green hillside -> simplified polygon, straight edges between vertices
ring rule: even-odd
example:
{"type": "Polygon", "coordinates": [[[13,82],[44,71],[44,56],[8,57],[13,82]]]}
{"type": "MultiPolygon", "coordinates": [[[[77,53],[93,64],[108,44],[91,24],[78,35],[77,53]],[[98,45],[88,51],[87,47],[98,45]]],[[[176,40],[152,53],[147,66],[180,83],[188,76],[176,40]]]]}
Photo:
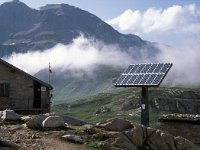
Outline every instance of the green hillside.
{"type": "MultiPolygon", "coordinates": [[[[109,118],[115,117],[119,117],[140,123],[140,96],[141,88],[127,88],[117,92],[96,94],[97,95],[86,98],[80,99],[70,103],[66,103],[53,106],[53,111],[59,113],[67,115],[86,121],[93,122],[97,122],[102,121],[109,118]]],[[[182,104],[183,106],[184,102],[188,106],[187,101],[191,101],[189,102],[194,106],[187,109],[195,109],[192,111],[197,111],[199,114],[200,110],[196,110],[196,108],[200,108],[200,88],[179,88],[181,87],[165,88],[149,88],[149,98],[151,107],[150,108],[150,121],[152,125],[155,125],[160,115],[166,113],[175,113],[172,111],[168,110],[161,107],[155,106],[155,100],[160,99],[164,99],[168,98],[170,106],[167,107],[176,107],[173,105],[182,104]]],[[[177,107],[177,111],[179,111],[177,107]]]]}
{"type": "MultiPolygon", "coordinates": [[[[86,121],[93,122],[98,122],[110,118],[115,117],[119,117],[127,119],[136,122],[140,122],[140,96],[141,88],[127,88],[122,91],[118,91],[110,93],[102,93],[97,95],[82,99],[80,99],[70,103],[66,103],[53,106],[53,111],[59,113],[67,115],[86,121]]],[[[181,88],[179,87],[167,88],[161,87],[163,88],[149,88],[149,99],[151,107],[150,108],[150,120],[151,124],[155,125],[157,123],[158,117],[162,114],[168,113],[172,113],[172,111],[157,108],[154,103],[156,99],[165,99],[167,98],[174,102],[168,107],[176,107],[172,105],[175,105],[185,103],[186,100],[190,100],[190,102],[194,107],[194,111],[200,112],[200,109],[196,111],[196,108],[200,108],[200,88],[181,88]]],[[[188,108],[192,110],[192,107],[188,108]]],[[[178,112],[178,107],[177,110],[178,112]]]]}

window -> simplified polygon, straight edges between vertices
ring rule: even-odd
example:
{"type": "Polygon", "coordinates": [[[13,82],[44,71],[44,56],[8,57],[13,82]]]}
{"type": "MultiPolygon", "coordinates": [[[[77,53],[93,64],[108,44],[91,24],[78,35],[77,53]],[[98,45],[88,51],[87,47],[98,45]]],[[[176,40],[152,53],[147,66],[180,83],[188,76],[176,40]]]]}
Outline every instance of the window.
{"type": "Polygon", "coordinates": [[[10,83],[6,82],[2,82],[4,83],[0,82],[0,97],[9,97],[10,93],[10,83]]]}

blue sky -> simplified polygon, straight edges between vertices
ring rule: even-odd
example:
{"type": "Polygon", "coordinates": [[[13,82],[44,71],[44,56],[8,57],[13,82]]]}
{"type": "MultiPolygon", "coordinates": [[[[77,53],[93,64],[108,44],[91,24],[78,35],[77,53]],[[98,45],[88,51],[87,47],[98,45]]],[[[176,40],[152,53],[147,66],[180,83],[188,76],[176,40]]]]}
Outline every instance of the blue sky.
{"type": "MultiPolygon", "coordinates": [[[[177,43],[182,43],[186,41],[195,39],[196,40],[200,39],[200,0],[19,0],[25,3],[29,6],[33,8],[40,9],[38,8],[47,4],[58,3],[66,3],[80,8],[90,12],[101,18],[121,33],[130,34],[128,33],[135,34],[146,40],[163,43],[171,45],[177,45],[177,43]]],[[[0,3],[2,3],[10,0],[0,0],[0,3]]]]}
{"type": "MultiPolygon", "coordinates": [[[[129,9],[144,11],[149,8],[151,7],[162,8],[166,8],[173,5],[186,5],[194,3],[199,6],[200,6],[200,1],[198,0],[19,0],[25,3],[29,6],[33,8],[38,8],[47,4],[60,3],[65,3],[79,7],[92,13],[104,20],[110,19],[119,15],[126,10],[129,9]]],[[[0,4],[1,3],[11,0],[0,0],[0,4]]]]}

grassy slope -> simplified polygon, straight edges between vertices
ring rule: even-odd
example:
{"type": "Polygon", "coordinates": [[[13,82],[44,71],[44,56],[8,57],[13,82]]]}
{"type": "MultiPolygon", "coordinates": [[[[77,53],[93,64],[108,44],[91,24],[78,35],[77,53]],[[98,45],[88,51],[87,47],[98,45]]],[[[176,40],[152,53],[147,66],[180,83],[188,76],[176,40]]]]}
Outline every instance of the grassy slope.
{"type": "MultiPolygon", "coordinates": [[[[53,106],[53,111],[67,115],[86,121],[93,122],[97,122],[110,118],[115,117],[119,117],[127,119],[134,122],[139,123],[140,121],[140,108],[136,109],[132,109],[127,111],[122,111],[121,108],[124,103],[130,101],[137,103],[141,102],[140,101],[140,88],[130,88],[122,91],[110,93],[103,93],[83,99],[78,100],[69,104],[71,105],[70,109],[68,106],[64,105],[53,106]],[[111,108],[111,111],[103,114],[97,115],[94,114],[95,111],[102,106],[106,107],[111,108]]],[[[154,108],[150,108],[150,121],[153,126],[157,123],[158,117],[162,114],[166,113],[168,112],[161,111],[154,108]]],[[[149,98],[150,100],[156,97],[157,96],[162,95],[166,91],[172,89],[160,88],[158,89],[154,88],[149,90],[149,98]]]]}

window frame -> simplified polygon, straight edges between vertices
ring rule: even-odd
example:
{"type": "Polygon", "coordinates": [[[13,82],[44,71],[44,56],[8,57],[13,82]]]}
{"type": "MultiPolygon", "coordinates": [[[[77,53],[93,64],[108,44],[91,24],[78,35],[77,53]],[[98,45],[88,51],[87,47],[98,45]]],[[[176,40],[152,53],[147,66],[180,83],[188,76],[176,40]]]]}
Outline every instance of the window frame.
{"type": "Polygon", "coordinates": [[[9,97],[10,95],[10,82],[6,81],[0,81],[0,97],[9,97]]]}

